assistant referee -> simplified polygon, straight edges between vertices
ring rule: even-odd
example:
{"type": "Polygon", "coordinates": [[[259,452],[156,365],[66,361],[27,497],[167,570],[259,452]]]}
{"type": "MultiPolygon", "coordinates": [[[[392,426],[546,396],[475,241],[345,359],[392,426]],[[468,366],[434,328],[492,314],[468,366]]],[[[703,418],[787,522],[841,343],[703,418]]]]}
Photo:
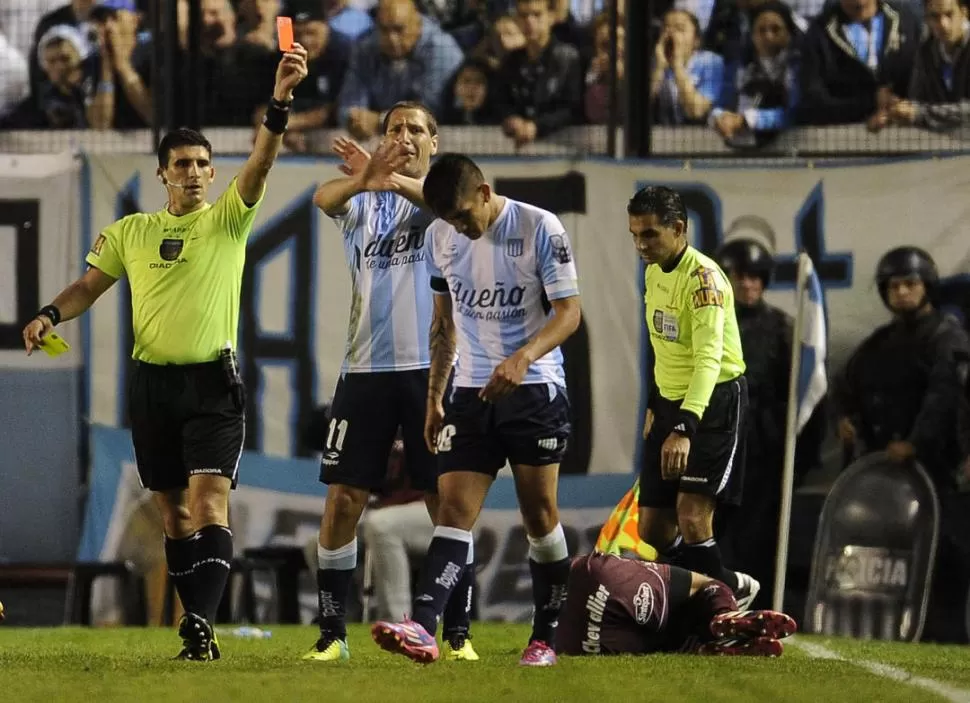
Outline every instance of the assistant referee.
{"type": "Polygon", "coordinates": [[[248,237],[265,189],[266,179],[279,150],[295,88],[307,74],[306,51],[296,43],[282,58],[276,73],[274,92],[251,154],[225,192],[211,205],[205,199],[214,175],[211,145],[201,133],[182,128],[165,135],[158,147],[158,177],[169,196],[165,210],[135,214],[119,220],[100,233],[86,259],[91,268],[40,311],[22,332],[28,356],[58,323],[81,315],[124,274],[131,288],[134,341],[130,402],[132,436],[140,480],[150,490],[163,518],[167,566],[186,611],[178,626],[184,646],[177,659],[209,661],[221,656],[211,624],[223,594],[233,554],[232,535],[228,526],[228,496],[235,483],[244,440],[244,392],[235,361],[240,292],[248,237]]]}
{"type": "Polygon", "coordinates": [[[761,585],[749,576],[725,568],[713,534],[713,521],[716,503],[739,504],[743,481],[744,425],[747,406],[745,371],[732,287],[717,263],[687,244],[688,213],[679,194],[664,186],[652,186],[639,190],[628,204],[629,227],[638,253],[645,264],[645,314],[654,358],[644,430],[646,444],[640,473],[639,528],[642,539],[654,546],[670,562],[717,579],[732,587],[742,610],[752,602],[761,585]]]}

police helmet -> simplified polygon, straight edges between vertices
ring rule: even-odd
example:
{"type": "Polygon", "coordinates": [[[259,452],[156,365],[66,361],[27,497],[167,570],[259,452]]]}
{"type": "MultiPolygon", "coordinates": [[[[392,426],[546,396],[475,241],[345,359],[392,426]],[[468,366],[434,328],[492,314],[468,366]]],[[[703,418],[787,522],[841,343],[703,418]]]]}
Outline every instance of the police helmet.
{"type": "Polygon", "coordinates": [[[939,274],[935,263],[930,255],[923,249],[911,246],[903,246],[891,250],[882,256],[877,265],[876,272],[876,280],[880,295],[884,303],[888,306],[887,292],[890,279],[894,277],[917,276],[924,284],[927,296],[931,302],[935,302],[935,295],[937,291],[939,282],[939,274]]]}
{"type": "Polygon", "coordinates": [[[727,273],[746,274],[760,277],[765,288],[767,288],[774,268],[774,260],[768,249],[757,240],[744,238],[731,240],[720,247],[715,256],[718,265],[727,273]]]}

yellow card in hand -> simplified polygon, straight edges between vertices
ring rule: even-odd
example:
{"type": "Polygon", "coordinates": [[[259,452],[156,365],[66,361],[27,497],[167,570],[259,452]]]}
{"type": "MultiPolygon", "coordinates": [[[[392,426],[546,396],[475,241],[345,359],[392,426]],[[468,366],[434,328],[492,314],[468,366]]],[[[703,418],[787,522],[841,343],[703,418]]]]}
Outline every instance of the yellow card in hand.
{"type": "Polygon", "coordinates": [[[41,340],[39,346],[48,356],[53,357],[58,356],[70,350],[70,345],[64,339],[54,332],[51,332],[41,340]]]}

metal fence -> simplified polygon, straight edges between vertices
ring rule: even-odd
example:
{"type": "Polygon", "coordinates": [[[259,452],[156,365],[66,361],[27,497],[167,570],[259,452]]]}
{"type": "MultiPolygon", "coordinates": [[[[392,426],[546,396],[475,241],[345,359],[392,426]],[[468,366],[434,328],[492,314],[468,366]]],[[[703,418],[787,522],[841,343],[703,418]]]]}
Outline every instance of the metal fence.
{"type": "Polygon", "coordinates": [[[220,153],[246,153],[272,88],[277,60],[276,14],[293,16],[296,39],[310,50],[310,75],[298,89],[285,146],[292,153],[327,154],[333,135],[348,132],[365,141],[377,134],[381,112],[399,99],[417,99],[434,106],[445,148],[479,154],[697,158],[811,158],[962,152],[967,150],[960,86],[951,86],[948,105],[927,105],[913,74],[919,67],[917,45],[937,40],[938,27],[925,28],[920,7],[867,0],[883,22],[871,57],[854,44],[852,21],[836,0],[771,0],[756,4],[746,0],[462,0],[452,3],[416,0],[75,0],[0,4],[0,151],[25,153],[78,149],[97,152],[150,152],[164,130],[181,125],[202,127],[220,153]],[[855,71],[855,88],[844,77],[855,71]]]}

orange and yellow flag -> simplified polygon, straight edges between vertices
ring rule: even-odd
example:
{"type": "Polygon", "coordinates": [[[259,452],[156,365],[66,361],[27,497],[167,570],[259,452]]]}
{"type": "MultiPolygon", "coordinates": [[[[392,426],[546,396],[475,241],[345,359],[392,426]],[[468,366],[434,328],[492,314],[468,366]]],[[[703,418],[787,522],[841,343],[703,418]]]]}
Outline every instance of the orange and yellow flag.
{"type": "Polygon", "coordinates": [[[657,551],[650,545],[640,539],[638,532],[638,514],[639,478],[634,485],[622,498],[612,512],[600,531],[596,545],[596,552],[608,554],[635,556],[646,561],[655,561],[658,556],[657,551]]]}

